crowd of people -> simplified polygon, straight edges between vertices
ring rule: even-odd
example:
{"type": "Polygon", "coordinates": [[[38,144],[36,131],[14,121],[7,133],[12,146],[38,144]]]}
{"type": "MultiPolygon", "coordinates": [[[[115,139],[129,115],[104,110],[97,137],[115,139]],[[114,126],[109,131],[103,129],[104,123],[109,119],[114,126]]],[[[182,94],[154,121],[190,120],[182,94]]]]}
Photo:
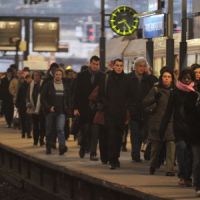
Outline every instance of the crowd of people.
{"type": "Polygon", "coordinates": [[[175,176],[175,166],[177,162],[178,169],[179,185],[186,187],[194,186],[197,195],[200,196],[200,135],[198,124],[200,121],[200,64],[195,64],[179,72],[179,75],[175,74],[170,67],[166,66],[162,67],[158,78],[152,74],[146,59],[142,57],[137,58],[134,63],[134,68],[132,72],[128,74],[124,73],[124,64],[122,59],[115,59],[109,69],[104,72],[100,71],[100,59],[96,56],[91,56],[89,66],[83,66],[81,71],[77,74],[70,69],[66,70],[56,63],[52,63],[46,74],[36,71],[31,72],[26,66],[22,71],[17,71],[16,65],[11,65],[4,78],[1,79],[0,86],[0,98],[2,101],[2,112],[9,128],[14,122],[14,106],[18,109],[22,138],[33,138],[33,145],[45,146],[47,155],[52,154],[52,148],[56,148],[58,140],[58,151],[61,156],[68,151],[66,143],[69,133],[73,132],[75,138],[78,138],[78,143],[80,147],[79,154],[80,158],[84,158],[86,153],[90,153],[90,161],[98,161],[97,149],[99,146],[99,154],[102,164],[108,165],[111,170],[120,168],[120,150],[127,151],[126,140],[130,130],[131,158],[134,162],[141,162],[141,154],[142,144],[147,144],[146,154],[150,154],[144,158],[150,159],[149,174],[154,175],[161,165],[165,162],[166,176],[175,176]],[[72,125],[70,130],[69,119],[72,119],[72,125]]]}

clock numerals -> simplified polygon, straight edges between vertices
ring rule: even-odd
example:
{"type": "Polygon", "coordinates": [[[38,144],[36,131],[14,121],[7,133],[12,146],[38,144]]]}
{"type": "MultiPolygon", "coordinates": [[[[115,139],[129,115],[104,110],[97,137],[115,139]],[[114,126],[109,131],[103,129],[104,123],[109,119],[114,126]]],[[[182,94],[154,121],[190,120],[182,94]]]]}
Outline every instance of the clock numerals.
{"type": "Polygon", "coordinates": [[[112,12],[110,19],[110,25],[112,30],[116,33],[120,35],[128,35],[133,34],[135,30],[137,30],[139,23],[139,19],[135,17],[136,11],[133,9],[129,7],[125,6],[121,6],[117,8],[112,12]]]}

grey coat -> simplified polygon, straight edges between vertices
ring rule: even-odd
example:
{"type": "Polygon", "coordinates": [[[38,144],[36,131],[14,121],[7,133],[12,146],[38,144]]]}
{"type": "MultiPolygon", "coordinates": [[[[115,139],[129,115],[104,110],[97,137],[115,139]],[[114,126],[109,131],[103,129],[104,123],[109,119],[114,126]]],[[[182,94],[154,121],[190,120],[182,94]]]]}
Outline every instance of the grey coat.
{"type": "Polygon", "coordinates": [[[175,139],[173,131],[173,123],[172,118],[173,120],[172,114],[173,110],[172,109],[166,110],[168,107],[168,102],[170,95],[171,91],[172,90],[157,86],[154,86],[145,98],[143,102],[143,106],[146,107],[153,104],[155,105],[156,103],[156,108],[154,105],[154,112],[150,114],[148,124],[148,139],[152,141],[174,141],[175,139]],[[159,131],[163,129],[161,129],[161,125],[164,119],[165,114],[166,112],[170,112],[168,113],[170,117],[166,126],[165,131],[159,131]]]}

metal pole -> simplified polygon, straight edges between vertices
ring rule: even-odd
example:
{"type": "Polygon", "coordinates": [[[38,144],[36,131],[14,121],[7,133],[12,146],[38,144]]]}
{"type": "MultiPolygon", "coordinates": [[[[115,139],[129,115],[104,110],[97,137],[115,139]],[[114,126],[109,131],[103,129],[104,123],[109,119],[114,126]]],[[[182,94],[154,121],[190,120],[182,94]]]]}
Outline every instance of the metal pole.
{"type": "Polygon", "coordinates": [[[30,52],[29,50],[30,36],[30,19],[26,19],[28,18],[24,19],[25,31],[25,39],[27,46],[26,51],[24,53],[24,60],[27,60],[27,58],[30,52]]]}
{"type": "Polygon", "coordinates": [[[174,70],[174,47],[173,30],[173,0],[168,0],[168,7],[167,24],[167,32],[166,49],[166,62],[167,66],[173,70],[174,70]]]}
{"type": "Polygon", "coordinates": [[[146,43],[146,57],[148,62],[151,68],[152,67],[153,69],[153,65],[154,51],[154,44],[152,38],[149,38],[146,43]]]}
{"type": "Polygon", "coordinates": [[[179,69],[181,70],[187,67],[187,44],[186,39],[187,23],[187,2],[186,0],[182,0],[182,24],[181,39],[179,53],[179,69]]]}
{"type": "Polygon", "coordinates": [[[101,0],[101,34],[100,39],[99,43],[100,41],[99,47],[100,45],[100,67],[103,72],[105,70],[106,58],[106,46],[105,31],[105,0],[101,0]]]}
{"type": "Polygon", "coordinates": [[[22,40],[18,39],[16,42],[16,50],[15,59],[15,63],[17,67],[18,70],[19,68],[19,49],[20,41],[22,40]]]}

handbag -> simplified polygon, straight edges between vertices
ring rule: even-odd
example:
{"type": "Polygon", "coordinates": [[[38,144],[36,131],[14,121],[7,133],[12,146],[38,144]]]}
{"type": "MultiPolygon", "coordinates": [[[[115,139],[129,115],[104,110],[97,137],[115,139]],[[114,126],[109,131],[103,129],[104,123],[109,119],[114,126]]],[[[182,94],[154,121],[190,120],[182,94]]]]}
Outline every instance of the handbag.
{"type": "Polygon", "coordinates": [[[104,112],[102,111],[97,111],[93,119],[93,123],[96,124],[100,125],[104,125],[105,121],[104,116],[104,112]]]}

